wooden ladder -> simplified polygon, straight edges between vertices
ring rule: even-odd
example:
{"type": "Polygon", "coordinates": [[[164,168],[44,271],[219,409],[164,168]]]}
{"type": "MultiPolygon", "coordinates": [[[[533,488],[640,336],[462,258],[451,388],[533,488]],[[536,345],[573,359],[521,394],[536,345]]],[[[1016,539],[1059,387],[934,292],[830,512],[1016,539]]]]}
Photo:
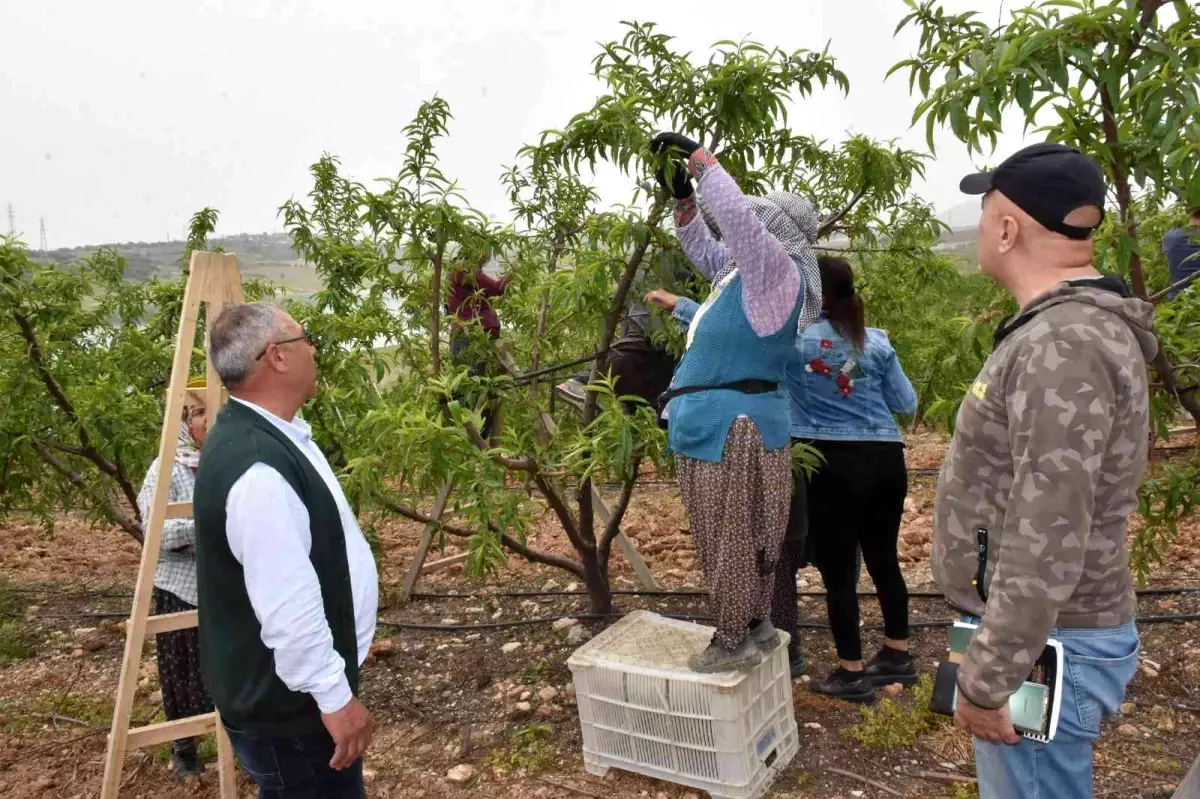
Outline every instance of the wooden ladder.
{"type": "MultiPolygon", "coordinates": [[[[164,520],[192,517],[192,503],[168,503],[168,497],[201,304],[207,305],[207,325],[209,330],[218,311],[227,305],[245,301],[237,256],[211,252],[194,252],[191,257],[167,395],[159,451],[156,481],[149,516],[145,521],[144,541],[130,618],[126,621],[126,639],[107,752],[101,799],[118,799],[124,762],[127,751],[215,732],[217,744],[221,799],[236,799],[236,778],[231,744],[216,712],[133,728],[129,727],[146,638],[155,634],[195,628],[199,622],[197,610],[154,616],[149,615],[154,575],[158,562],[164,520]]],[[[227,397],[210,360],[207,364],[206,410],[210,423],[227,397]]]]}

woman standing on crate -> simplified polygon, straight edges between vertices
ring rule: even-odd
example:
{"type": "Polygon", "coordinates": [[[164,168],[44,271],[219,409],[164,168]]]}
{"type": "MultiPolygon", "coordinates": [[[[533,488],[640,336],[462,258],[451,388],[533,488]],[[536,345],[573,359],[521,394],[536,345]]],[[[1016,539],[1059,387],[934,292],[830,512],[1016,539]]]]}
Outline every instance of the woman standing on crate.
{"type": "MultiPolygon", "coordinates": [[[[798,356],[788,368],[787,382],[791,399],[791,435],[810,444],[822,454],[823,462],[808,480],[808,549],[825,585],[829,620],[840,664],[826,679],[812,682],[812,691],[859,703],[874,701],[874,687],[895,683],[912,684],[918,679],[915,664],[908,652],[908,593],[897,559],[898,535],[907,487],[903,438],[894,414],[914,414],[918,398],[884,331],[866,327],[862,298],[856,292],[851,264],[841,257],[818,258],[824,297],[821,320],[807,328],[796,341],[798,356]],[[857,588],[857,552],[858,548],[877,591],[886,630],[882,648],[865,667],[862,659],[857,588]]],[[[791,615],[775,622],[795,635],[796,570],[800,563],[795,558],[780,567],[778,603],[790,588],[791,615]]]]}
{"type": "MultiPolygon", "coordinates": [[[[164,714],[169,721],[213,712],[214,706],[200,674],[198,631],[194,628],[158,634],[156,638],[157,659],[164,714]]],[[[154,614],[158,615],[195,610],[198,603],[194,521],[190,518],[165,520],[153,589],[154,614]]],[[[181,427],[168,492],[168,502],[175,503],[192,501],[201,447],[207,435],[206,403],[203,394],[205,380],[197,379],[188,383],[181,427]]],[[[194,737],[173,741],[171,765],[175,777],[181,779],[190,774],[200,774],[203,769],[194,737]]],[[[149,468],[137,500],[142,518],[148,519],[155,489],[159,462],[156,457],[149,468]]]]}
{"type": "Polygon", "coordinates": [[[799,327],[818,317],[820,278],[811,248],[820,224],[811,202],[793,194],[776,191],[764,197],[746,197],[714,156],[681,134],[665,133],[652,140],[651,151],[657,154],[669,148],[687,156],[686,171],[680,163],[657,177],[675,198],[675,224],[683,250],[714,287],[688,328],[686,350],[665,399],[671,449],[676,455],[681,491],[703,570],[709,582],[717,630],[710,645],[688,661],[694,671],[708,673],[753,668],[780,640],[769,620],[774,571],[787,523],[791,490],[791,460],[787,395],[780,387],[799,327]],[[717,240],[700,214],[695,188],[721,237],[717,240]]]}

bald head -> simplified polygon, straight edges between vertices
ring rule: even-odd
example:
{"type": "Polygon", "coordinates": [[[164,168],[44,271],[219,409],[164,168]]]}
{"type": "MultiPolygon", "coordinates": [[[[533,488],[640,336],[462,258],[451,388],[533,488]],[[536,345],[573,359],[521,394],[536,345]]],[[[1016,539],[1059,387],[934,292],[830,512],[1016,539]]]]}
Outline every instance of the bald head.
{"type": "MultiPolygon", "coordinates": [[[[1014,293],[1018,286],[1052,284],[1078,277],[1083,273],[1093,272],[1094,243],[1091,239],[1077,240],[1045,228],[1000,191],[992,191],[984,197],[979,233],[979,265],[984,272],[1014,293]]],[[[1071,211],[1062,221],[1076,227],[1093,227],[1102,220],[1102,210],[1093,206],[1085,206],[1071,211]]]]}

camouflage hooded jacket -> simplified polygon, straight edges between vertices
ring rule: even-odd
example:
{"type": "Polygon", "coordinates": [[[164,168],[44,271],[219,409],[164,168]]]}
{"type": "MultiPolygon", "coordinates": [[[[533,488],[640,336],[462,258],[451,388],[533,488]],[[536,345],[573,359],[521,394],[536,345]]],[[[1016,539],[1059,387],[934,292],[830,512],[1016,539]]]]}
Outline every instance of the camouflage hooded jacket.
{"type": "Polygon", "coordinates": [[[1027,677],[1053,628],[1094,628],[1121,625],[1134,617],[1135,605],[1126,544],[1127,518],[1136,507],[1138,489],[1147,458],[1149,419],[1147,363],[1158,351],[1153,329],[1153,305],[1131,296],[1118,278],[1101,278],[1066,282],[1037,298],[997,332],[997,346],[962,403],[955,433],[938,482],[932,561],[933,576],[953,607],[984,619],[959,669],[958,688],[976,706],[999,708],[1027,677]],[[976,585],[981,540],[986,545],[985,604],[976,585]]]}

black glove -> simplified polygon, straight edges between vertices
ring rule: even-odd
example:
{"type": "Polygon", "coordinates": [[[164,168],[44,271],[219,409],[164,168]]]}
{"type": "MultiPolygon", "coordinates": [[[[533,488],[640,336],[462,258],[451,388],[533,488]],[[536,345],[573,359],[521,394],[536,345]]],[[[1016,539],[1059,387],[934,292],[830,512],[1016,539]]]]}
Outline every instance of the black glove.
{"type": "Polygon", "coordinates": [[[650,151],[656,155],[662,152],[669,146],[677,147],[689,157],[702,145],[680,134],[671,132],[663,132],[653,138],[650,144],[650,151]]]}
{"type": "Polygon", "coordinates": [[[694,188],[686,167],[683,163],[675,162],[672,177],[668,184],[664,169],[660,167],[656,172],[657,181],[663,188],[671,193],[675,199],[682,200],[691,197],[694,193],[694,188]]]}

